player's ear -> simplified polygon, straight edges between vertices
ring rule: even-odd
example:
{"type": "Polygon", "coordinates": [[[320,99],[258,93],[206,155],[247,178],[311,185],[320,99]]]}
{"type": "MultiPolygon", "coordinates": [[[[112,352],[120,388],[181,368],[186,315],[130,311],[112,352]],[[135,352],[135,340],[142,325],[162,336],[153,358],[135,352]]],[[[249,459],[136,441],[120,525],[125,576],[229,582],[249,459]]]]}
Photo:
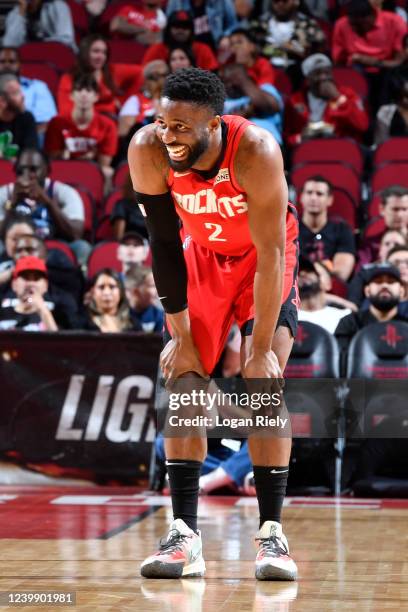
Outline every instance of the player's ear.
{"type": "Polygon", "coordinates": [[[210,131],[216,131],[219,127],[221,123],[221,119],[220,115],[213,116],[209,123],[209,127],[210,131]]]}

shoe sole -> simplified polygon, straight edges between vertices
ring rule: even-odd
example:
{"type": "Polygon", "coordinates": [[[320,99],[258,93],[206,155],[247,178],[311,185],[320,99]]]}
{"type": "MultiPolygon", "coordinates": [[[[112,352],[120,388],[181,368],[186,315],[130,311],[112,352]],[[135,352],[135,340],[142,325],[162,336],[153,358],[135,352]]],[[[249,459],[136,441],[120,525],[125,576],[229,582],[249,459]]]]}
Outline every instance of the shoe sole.
{"type": "Polygon", "coordinates": [[[255,576],[257,580],[264,580],[297,581],[297,572],[292,572],[285,570],[281,568],[270,566],[264,566],[255,570],[255,576]]]}
{"type": "Polygon", "coordinates": [[[155,561],[141,567],[141,575],[146,578],[171,579],[193,577],[203,577],[205,573],[205,564],[204,559],[200,559],[184,567],[182,563],[164,563],[160,561],[155,561]]]}

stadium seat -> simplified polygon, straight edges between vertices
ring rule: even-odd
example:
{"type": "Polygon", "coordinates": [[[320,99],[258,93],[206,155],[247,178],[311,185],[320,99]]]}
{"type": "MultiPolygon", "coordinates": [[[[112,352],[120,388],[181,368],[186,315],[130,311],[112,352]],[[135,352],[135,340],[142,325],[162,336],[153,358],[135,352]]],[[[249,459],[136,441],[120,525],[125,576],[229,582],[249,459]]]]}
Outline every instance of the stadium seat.
{"type": "Polygon", "coordinates": [[[62,251],[69,259],[76,267],[77,265],[77,261],[74,253],[68,244],[65,242],[57,240],[50,240],[52,239],[44,241],[48,250],[54,250],[54,249],[62,251]]]}
{"type": "Polygon", "coordinates": [[[76,186],[86,188],[92,196],[97,204],[101,202],[103,198],[104,188],[104,178],[99,166],[95,163],[91,161],[73,160],[53,160],[51,164],[51,176],[54,180],[58,180],[76,186]]]}
{"type": "Polygon", "coordinates": [[[367,215],[369,219],[372,219],[380,215],[380,211],[381,197],[379,193],[375,194],[374,194],[372,198],[367,207],[367,215]]]}
{"type": "Polygon", "coordinates": [[[51,63],[61,72],[69,72],[75,63],[75,54],[71,48],[59,42],[31,42],[23,45],[19,48],[21,62],[38,62],[51,63]]]}
{"type": "Polygon", "coordinates": [[[290,358],[285,370],[285,398],[291,416],[294,435],[298,437],[307,437],[323,435],[326,431],[327,419],[336,402],[335,396],[333,392],[334,385],[317,385],[313,379],[337,379],[339,374],[339,353],[337,344],[333,336],[320,326],[307,322],[300,322],[290,358]],[[291,379],[295,379],[291,384],[291,379]]]}
{"type": "Polygon", "coordinates": [[[317,162],[315,163],[304,163],[294,167],[291,173],[291,182],[294,186],[297,192],[302,188],[305,181],[311,176],[320,174],[331,182],[333,186],[338,187],[348,192],[351,197],[355,202],[359,203],[361,192],[360,179],[352,166],[344,163],[328,162],[317,162]]]}
{"type": "Polygon", "coordinates": [[[96,215],[95,204],[92,196],[86,188],[81,185],[75,185],[75,187],[79,193],[83,201],[85,218],[84,221],[84,239],[92,243],[93,243],[94,239],[95,228],[96,222],[96,215]]]}
{"type": "Polygon", "coordinates": [[[276,74],[275,85],[276,87],[283,96],[288,97],[292,94],[292,84],[289,77],[284,70],[280,69],[274,68],[276,74]]]}
{"type": "Polygon", "coordinates": [[[113,186],[116,188],[123,187],[129,175],[129,169],[128,165],[126,161],[125,161],[119,165],[116,170],[113,179],[113,186]]]}
{"type": "Polygon", "coordinates": [[[326,138],[324,139],[314,139],[308,140],[296,146],[292,155],[292,164],[295,166],[303,163],[322,162],[342,162],[351,165],[359,175],[362,173],[364,161],[360,147],[354,140],[346,138],[326,138]]]}
{"type": "Polygon", "coordinates": [[[333,75],[335,82],[337,86],[343,85],[343,86],[353,89],[364,101],[367,97],[368,93],[368,87],[367,82],[364,76],[359,72],[349,67],[345,67],[335,66],[333,69],[333,75]]]}
{"type": "Polygon", "coordinates": [[[372,176],[371,183],[371,190],[373,194],[381,191],[384,189],[393,185],[401,185],[408,188],[408,160],[405,162],[386,163],[376,168],[372,176]]]}
{"type": "Polygon", "coordinates": [[[4,159],[0,159],[0,185],[5,185],[9,183],[15,183],[16,177],[14,170],[14,165],[11,161],[4,159]]]}
{"type": "MultiPolygon", "coordinates": [[[[358,415],[358,420],[363,433],[372,433],[374,428],[387,418],[398,416],[407,410],[407,399],[405,390],[397,383],[398,379],[405,384],[408,377],[408,324],[400,321],[391,321],[372,324],[361,329],[352,339],[348,353],[347,378],[352,379],[370,379],[371,382],[366,382],[362,391],[361,411],[358,415]]],[[[357,402],[353,401],[354,409],[357,410],[357,402]]],[[[394,435],[398,436],[398,430],[394,435]]]]}
{"type": "Polygon", "coordinates": [[[42,62],[26,62],[21,65],[21,74],[26,77],[32,79],[37,79],[45,82],[48,86],[55,99],[57,93],[58,84],[59,80],[59,76],[55,68],[50,64],[42,62]]]}
{"type": "Polygon", "coordinates": [[[363,239],[371,238],[378,235],[383,233],[386,229],[384,219],[381,215],[380,217],[372,218],[366,226],[363,232],[363,239]]]}
{"type": "Polygon", "coordinates": [[[393,137],[378,145],[374,153],[373,162],[374,167],[377,167],[387,162],[408,162],[408,137],[393,137]]]}
{"type": "Polygon", "coordinates": [[[106,240],[114,240],[112,226],[110,222],[110,216],[112,213],[116,202],[120,200],[123,196],[122,189],[117,189],[110,193],[105,200],[102,210],[102,216],[100,217],[96,231],[96,241],[106,240]]]}
{"type": "Polygon", "coordinates": [[[114,39],[109,41],[110,58],[111,62],[116,63],[141,64],[146,50],[146,47],[135,41],[114,39]]]}
{"type": "Polygon", "coordinates": [[[90,253],[87,264],[88,268],[88,278],[92,278],[97,272],[103,268],[108,267],[112,268],[118,272],[122,272],[122,264],[117,257],[117,252],[119,243],[115,241],[111,241],[109,242],[104,242],[96,245],[90,253]]]}

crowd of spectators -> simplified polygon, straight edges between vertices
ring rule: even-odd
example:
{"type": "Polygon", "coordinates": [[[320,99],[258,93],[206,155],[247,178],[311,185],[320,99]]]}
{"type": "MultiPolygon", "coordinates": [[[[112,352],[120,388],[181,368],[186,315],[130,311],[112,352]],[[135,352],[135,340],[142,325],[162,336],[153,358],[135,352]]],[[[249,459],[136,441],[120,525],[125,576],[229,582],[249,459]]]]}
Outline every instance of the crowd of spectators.
{"type": "MultiPolygon", "coordinates": [[[[376,151],[391,138],[408,136],[408,44],[406,3],[394,0],[125,0],[19,0],[6,17],[0,48],[0,163],[12,162],[16,178],[0,179],[0,215],[2,250],[0,257],[0,328],[33,330],[82,329],[104,332],[138,331],[159,332],[163,326],[163,315],[153,282],[146,229],[125,168],[128,143],[137,129],[154,121],[165,78],[170,73],[193,66],[217,72],[227,88],[224,113],[241,115],[271,132],[282,147],[292,198],[298,206],[300,225],[300,319],[315,322],[337,337],[344,356],[354,332],[371,322],[408,319],[408,173],[403,170],[376,190],[372,189],[376,151]],[[353,161],[336,159],[340,140],[354,143],[361,157],[361,167],[353,170],[358,183],[357,194],[327,173],[328,161],[352,168],[353,161]],[[102,193],[93,192],[74,171],[59,179],[54,165],[71,159],[89,164],[89,172],[97,165],[102,173],[102,193]],[[49,55],[30,63],[29,45],[56,43],[49,55]],[[117,245],[95,270],[90,261],[105,241],[117,245]],[[338,202],[340,190],[351,200],[355,219],[353,225],[338,202]],[[311,139],[315,144],[313,156],[296,165],[296,155],[311,139]],[[330,144],[334,144],[328,160],[318,157],[319,142],[330,144]],[[60,67],[58,49],[71,53],[71,68],[60,67]],[[303,164],[302,184],[296,183],[295,171],[303,164]],[[47,80],[42,63],[54,73],[56,79],[47,80]],[[120,61],[112,56],[116,45],[122,44],[120,61]],[[314,168],[307,174],[308,160],[314,168]]],[[[401,141],[397,161],[408,167],[408,146],[401,141]]],[[[240,366],[227,369],[236,374],[240,366]]]]}

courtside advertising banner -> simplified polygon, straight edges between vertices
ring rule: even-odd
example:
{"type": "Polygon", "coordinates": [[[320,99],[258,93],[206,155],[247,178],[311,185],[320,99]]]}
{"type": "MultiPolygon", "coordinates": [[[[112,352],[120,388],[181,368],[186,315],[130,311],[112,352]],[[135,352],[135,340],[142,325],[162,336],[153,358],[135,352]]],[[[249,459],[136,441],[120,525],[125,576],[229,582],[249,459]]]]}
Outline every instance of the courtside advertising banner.
{"type": "Polygon", "coordinates": [[[148,476],[151,447],[155,434],[154,402],[158,360],[162,344],[160,336],[153,334],[104,334],[89,332],[36,333],[32,332],[3,332],[0,336],[0,376],[1,382],[0,447],[2,459],[12,459],[23,465],[36,467],[50,464],[63,470],[77,469],[85,471],[88,477],[105,480],[148,476]]]}

